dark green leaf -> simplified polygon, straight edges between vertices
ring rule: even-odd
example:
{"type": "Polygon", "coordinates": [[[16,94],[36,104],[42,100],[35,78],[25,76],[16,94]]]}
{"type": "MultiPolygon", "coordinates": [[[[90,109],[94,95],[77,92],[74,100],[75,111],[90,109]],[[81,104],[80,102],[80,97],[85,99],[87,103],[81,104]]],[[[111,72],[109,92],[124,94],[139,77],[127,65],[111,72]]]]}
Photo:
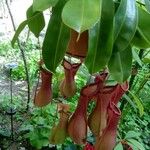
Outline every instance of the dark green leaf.
{"type": "Polygon", "coordinates": [[[39,37],[40,32],[41,32],[45,25],[45,22],[44,17],[42,12],[38,13],[40,12],[35,12],[34,14],[33,9],[33,7],[32,6],[28,8],[27,13],[27,19],[29,19],[36,15],[37,17],[32,20],[33,21],[28,22],[28,26],[32,33],[37,37],[39,37]]]}
{"type": "Polygon", "coordinates": [[[89,30],[89,45],[87,59],[86,57],[85,63],[88,68],[88,69],[91,74],[99,71],[104,68],[107,64],[111,56],[113,44],[113,20],[114,8],[113,1],[111,0],[103,0],[102,3],[101,16],[100,20],[102,20],[96,24],[93,28],[89,30]]]}
{"type": "Polygon", "coordinates": [[[55,6],[57,4],[58,0],[33,0],[33,10],[34,12],[39,11],[43,11],[47,9],[52,6],[55,6]]]}
{"type": "Polygon", "coordinates": [[[118,9],[115,15],[115,29],[114,34],[115,50],[122,51],[126,49],[129,45],[132,39],[133,38],[136,31],[138,20],[137,9],[136,5],[136,1],[134,0],[122,0],[118,9]]]}
{"type": "Polygon", "coordinates": [[[117,52],[115,52],[113,53],[109,62],[108,68],[109,66],[110,73],[115,80],[121,83],[127,80],[130,75],[131,71],[132,61],[132,51],[130,46],[128,48],[123,51],[115,53],[117,52]]]}
{"type": "Polygon", "coordinates": [[[42,49],[42,53],[44,62],[47,68],[48,69],[52,72],[56,72],[55,71],[57,67],[61,62],[61,61],[63,58],[64,57],[67,46],[69,40],[70,32],[69,28],[62,23],[61,16],[62,9],[65,3],[65,0],[59,0],[59,1],[55,7],[54,7],[52,11],[52,15],[49,22],[45,37],[42,49]]]}
{"type": "Polygon", "coordinates": [[[145,39],[145,36],[144,38],[141,32],[141,30],[140,32],[138,28],[135,34],[133,39],[132,40],[132,44],[137,47],[141,49],[145,49],[150,47],[150,45],[149,41],[145,39]]]}
{"type": "Polygon", "coordinates": [[[63,22],[68,26],[76,31],[80,33],[86,30],[87,30],[92,27],[96,23],[99,21],[101,8],[101,2],[104,0],[69,0],[66,4],[63,10],[62,15],[63,22]]]}

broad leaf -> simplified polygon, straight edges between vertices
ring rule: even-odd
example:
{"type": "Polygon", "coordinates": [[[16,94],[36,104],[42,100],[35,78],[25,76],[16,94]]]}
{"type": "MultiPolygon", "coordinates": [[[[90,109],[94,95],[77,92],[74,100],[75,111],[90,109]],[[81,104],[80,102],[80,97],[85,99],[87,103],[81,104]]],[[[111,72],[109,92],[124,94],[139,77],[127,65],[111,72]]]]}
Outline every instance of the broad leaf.
{"type": "Polygon", "coordinates": [[[13,37],[13,38],[11,42],[13,48],[15,43],[17,41],[18,37],[23,29],[24,29],[27,24],[31,22],[35,21],[35,19],[37,19],[40,15],[41,17],[41,12],[39,12],[33,15],[33,16],[26,20],[21,23],[17,29],[14,36],[13,37]]]}
{"type": "Polygon", "coordinates": [[[141,117],[144,113],[144,109],[143,105],[141,101],[133,92],[129,91],[130,95],[132,96],[135,103],[136,103],[137,107],[139,109],[139,113],[141,117]]]}
{"type": "Polygon", "coordinates": [[[63,22],[68,26],[76,31],[80,33],[91,28],[93,26],[99,21],[100,16],[101,4],[100,4],[102,0],[69,0],[66,4],[63,10],[62,15],[63,22]]]}
{"type": "Polygon", "coordinates": [[[33,10],[34,12],[39,11],[43,11],[47,9],[52,6],[55,6],[57,4],[58,0],[33,0],[33,10]]]}
{"type": "Polygon", "coordinates": [[[115,80],[121,83],[127,80],[130,75],[131,71],[132,61],[132,51],[130,45],[128,48],[123,51],[119,52],[115,53],[117,52],[113,52],[113,53],[109,62],[108,68],[109,66],[110,73],[115,80]]]}
{"type": "Polygon", "coordinates": [[[113,1],[111,0],[102,0],[102,5],[100,22],[97,23],[93,28],[89,30],[89,44],[88,53],[86,58],[85,63],[88,68],[88,69],[91,74],[99,71],[104,68],[107,64],[111,56],[113,44],[113,20],[114,8],[113,1]]]}
{"type": "Polygon", "coordinates": [[[123,150],[123,146],[121,142],[119,142],[114,149],[115,150],[123,150]]]}
{"type": "Polygon", "coordinates": [[[143,38],[143,35],[141,31],[139,31],[139,28],[138,28],[135,34],[133,39],[132,40],[132,44],[137,47],[141,49],[145,49],[150,47],[150,43],[147,39],[146,40],[144,36],[143,38]]]}
{"type": "Polygon", "coordinates": [[[147,43],[149,43],[150,46],[150,14],[144,10],[143,10],[140,6],[138,10],[139,14],[139,17],[138,30],[143,37],[147,43]]]}
{"type": "Polygon", "coordinates": [[[43,59],[46,66],[51,72],[55,72],[55,71],[57,67],[61,62],[61,61],[63,58],[64,57],[67,46],[69,40],[70,32],[69,28],[62,23],[61,16],[62,9],[66,1],[64,0],[59,0],[59,1],[56,6],[52,9],[52,15],[49,22],[45,37],[43,44],[42,51],[43,59]]]}
{"type": "Polygon", "coordinates": [[[130,43],[132,39],[133,38],[136,31],[138,20],[137,9],[136,5],[136,1],[134,0],[121,0],[120,6],[119,7],[115,15],[115,24],[114,22],[115,29],[114,34],[115,50],[122,51],[126,49],[130,43]]]}
{"type": "Polygon", "coordinates": [[[29,19],[36,15],[38,16],[32,20],[33,21],[28,22],[28,26],[31,32],[37,37],[39,37],[40,32],[41,32],[45,25],[45,22],[44,17],[42,11],[41,13],[37,12],[34,13],[33,10],[33,6],[32,6],[28,8],[27,13],[27,19],[29,19]]]}
{"type": "Polygon", "coordinates": [[[141,143],[140,143],[136,140],[132,139],[128,139],[128,142],[132,144],[140,150],[145,150],[145,149],[141,143]]]}

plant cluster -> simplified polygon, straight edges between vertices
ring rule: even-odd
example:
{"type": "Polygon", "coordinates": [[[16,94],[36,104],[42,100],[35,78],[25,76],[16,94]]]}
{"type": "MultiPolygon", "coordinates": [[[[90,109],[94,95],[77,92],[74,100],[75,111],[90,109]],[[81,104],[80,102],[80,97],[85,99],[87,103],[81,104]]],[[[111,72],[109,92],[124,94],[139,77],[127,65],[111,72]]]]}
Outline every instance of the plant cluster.
{"type": "MultiPolygon", "coordinates": [[[[133,112],[125,112],[124,108],[128,106],[128,103],[135,108],[135,112],[139,111],[141,117],[144,113],[144,109],[141,100],[136,96],[149,80],[149,72],[144,80],[140,81],[139,87],[134,87],[137,72],[142,65],[144,63],[146,63],[145,67],[148,68],[147,63],[150,59],[144,56],[144,49],[150,48],[150,28],[149,11],[150,2],[146,0],[144,2],[132,0],[120,0],[116,1],[110,0],[45,0],[34,0],[32,5],[27,9],[27,20],[21,23],[16,32],[12,40],[13,47],[20,33],[27,24],[32,33],[38,38],[45,25],[43,11],[51,7],[51,14],[44,39],[42,46],[42,58],[40,58],[38,65],[39,66],[41,83],[40,87],[36,92],[34,103],[36,107],[41,107],[41,112],[37,116],[33,116],[29,129],[30,131],[27,135],[32,145],[39,149],[50,144],[56,145],[63,144],[68,136],[77,144],[84,145],[84,150],[90,149],[101,150],[123,149],[132,150],[137,149],[144,150],[144,147],[137,140],[141,135],[136,133],[136,131],[123,131],[130,123],[126,126],[120,127],[120,134],[118,142],[116,142],[117,134],[117,128],[121,115],[120,108],[123,112],[122,115],[126,121],[132,121],[126,116],[133,112]],[[58,121],[53,127],[49,128],[51,121],[45,118],[50,116],[49,112],[42,114],[43,107],[53,102],[55,97],[59,96],[59,92],[63,100],[57,107],[57,114],[54,118],[57,116],[58,121]],[[87,81],[86,85],[84,84],[79,88],[77,88],[77,73],[80,67],[86,65],[90,77],[87,81]],[[78,101],[74,111],[70,113],[70,106],[64,101],[73,97],[78,91],[78,101]],[[63,76],[59,82],[55,86],[54,79],[56,82],[57,76],[56,69],[58,69],[61,63],[63,67],[63,76]],[[88,130],[92,133],[93,143],[88,143],[88,130]],[[89,102],[94,102],[94,106],[92,105],[88,108],[89,102]],[[119,102],[125,92],[128,92],[123,96],[123,101],[119,102]],[[58,88],[54,95],[52,90],[58,88]],[[136,53],[140,49],[139,55],[136,53]],[[128,81],[130,75],[130,80],[128,81]]],[[[138,119],[136,117],[133,122],[138,119]]]]}

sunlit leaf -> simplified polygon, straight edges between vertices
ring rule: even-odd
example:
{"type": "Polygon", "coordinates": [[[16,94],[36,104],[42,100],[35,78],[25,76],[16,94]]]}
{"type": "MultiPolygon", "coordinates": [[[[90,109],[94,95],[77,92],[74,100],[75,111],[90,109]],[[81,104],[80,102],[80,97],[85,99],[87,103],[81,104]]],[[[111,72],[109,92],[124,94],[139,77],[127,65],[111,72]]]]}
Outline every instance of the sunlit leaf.
{"type": "Polygon", "coordinates": [[[115,30],[114,34],[115,50],[122,51],[126,49],[129,45],[132,39],[133,38],[136,31],[138,20],[138,16],[137,12],[136,1],[134,0],[121,0],[120,6],[119,7],[115,15],[115,30]]]}
{"type": "Polygon", "coordinates": [[[93,26],[99,21],[100,17],[101,5],[101,1],[104,1],[102,0],[69,0],[66,4],[63,10],[62,15],[63,22],[68,26],[76,31],[80,33],[91,28],[93,26]]]}
{"type": "Polygon", "coordinates": [[[89,30],[89,43],[88,54],[86,58],[85,63],[88,69],[91,74],[99,71],[104,68],[107,64],[111,56],[113,44],[113,18],[114,8],[113,1],[111,0],[103,0],[102,5],[101,17],[100,19],[101,21],[96,24],[93,28],[89,30]]]}
{"type": "Polygon", "coordinates": [[[44,17],[42,11],[41,13],[37,12],[34,13],[33,11],[33,7],[32,6],[28,8],[27,13],[27,19],[29,19],[36,15],[37,15],[37,17],[33,19],[34,20],[28,22],[28,26],[31,32],[37,37],[39,37],[40,32],[41,32],[45,25],[45,22],[44,17]]]}
{"type": "Polygon", "coordinates": [[[42,15],[42,13],[40,12],[38,12],[33,15],[33,16],[26,20],[21,23],[17,29],[14,36],[13,37],[12,41],[11,42],[13,48],[14,46],[14,45],[18,38],[20,34],[27,24],[31,24],[30,23],[35,21],[38,17],[42,15]]]}
{"type": "Polygon", "coordinates": [[[34,12],[39,11],[43,11],[51,7],[56,5],[58,1],[59,0],[33,0],[33,10],[34,12]]]}

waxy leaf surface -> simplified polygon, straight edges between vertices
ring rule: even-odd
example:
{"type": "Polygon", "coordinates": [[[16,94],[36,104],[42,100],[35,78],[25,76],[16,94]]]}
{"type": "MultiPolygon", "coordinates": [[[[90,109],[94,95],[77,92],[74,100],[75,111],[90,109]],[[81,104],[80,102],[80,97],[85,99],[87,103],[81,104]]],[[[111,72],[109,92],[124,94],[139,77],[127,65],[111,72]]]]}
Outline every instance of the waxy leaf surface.
{"type": "Polygon", "coordinates": [[[62,15],[63,22],[68,26],[76,31],[80,33],[91,28],[96,23],[99,21],[100,17],[101,4],[100,4],[102,0],[69,0],[66,4],[63,10],[62,15]]]}
{"type": "Polygon", "coordinates": [[[33,10],[33,6],[31,6],[27,11],[27,19],[29,19],[37,14],[39,15],[31,21],[28,22],[28,26],[31,32],[37,37],[39,37],[40,32],[41,32],[45,25],[45,22],[44,17],[42,11],[41,13],[37,12],[34,13],[33,10]]]}
{"type": "Polygon", "coordinates": [[[89,31],[89,42],[88,53],[85,63],[88,69],[91,74],[99,71],[104,68],[107,64],[111,56],[113,43],[113,21],[114,9],[114,5],[112,0],[102,0],[101,6],[102,5],[100,21],[91,29],[89,31]]]}
{"type": "Polygon", "coordinates": [[[49,22],[45,37],[43,44],[42,50],[42,54],[44,62],[47,68],[48,69],[52,72],[56,72],[55,71],[57,67],[61,62],[61,61],[63,58],[64,57],[67,46],[69,40],[70,32],[69,28],[65,25],[63,23],[61,19],[61,15],[62,9],[65,3],[65,0],[59,0],[59,1],[55,7],[54,7],[52,11],[52,15],[49,22]]]}
{"type": "Polygon", "coordinates": [[[138,20],[138,16],[137,12],[136,1],[134,0],[121,0],[120,6],[119,6],[117,11],[115,15],[115,20],[114,25],[115,29],[114,34],[114,45],[115,49],[114,50],[122,51],[126,49],[130,43],[132,39],[133,38],[136,31],[138,20]]]}

